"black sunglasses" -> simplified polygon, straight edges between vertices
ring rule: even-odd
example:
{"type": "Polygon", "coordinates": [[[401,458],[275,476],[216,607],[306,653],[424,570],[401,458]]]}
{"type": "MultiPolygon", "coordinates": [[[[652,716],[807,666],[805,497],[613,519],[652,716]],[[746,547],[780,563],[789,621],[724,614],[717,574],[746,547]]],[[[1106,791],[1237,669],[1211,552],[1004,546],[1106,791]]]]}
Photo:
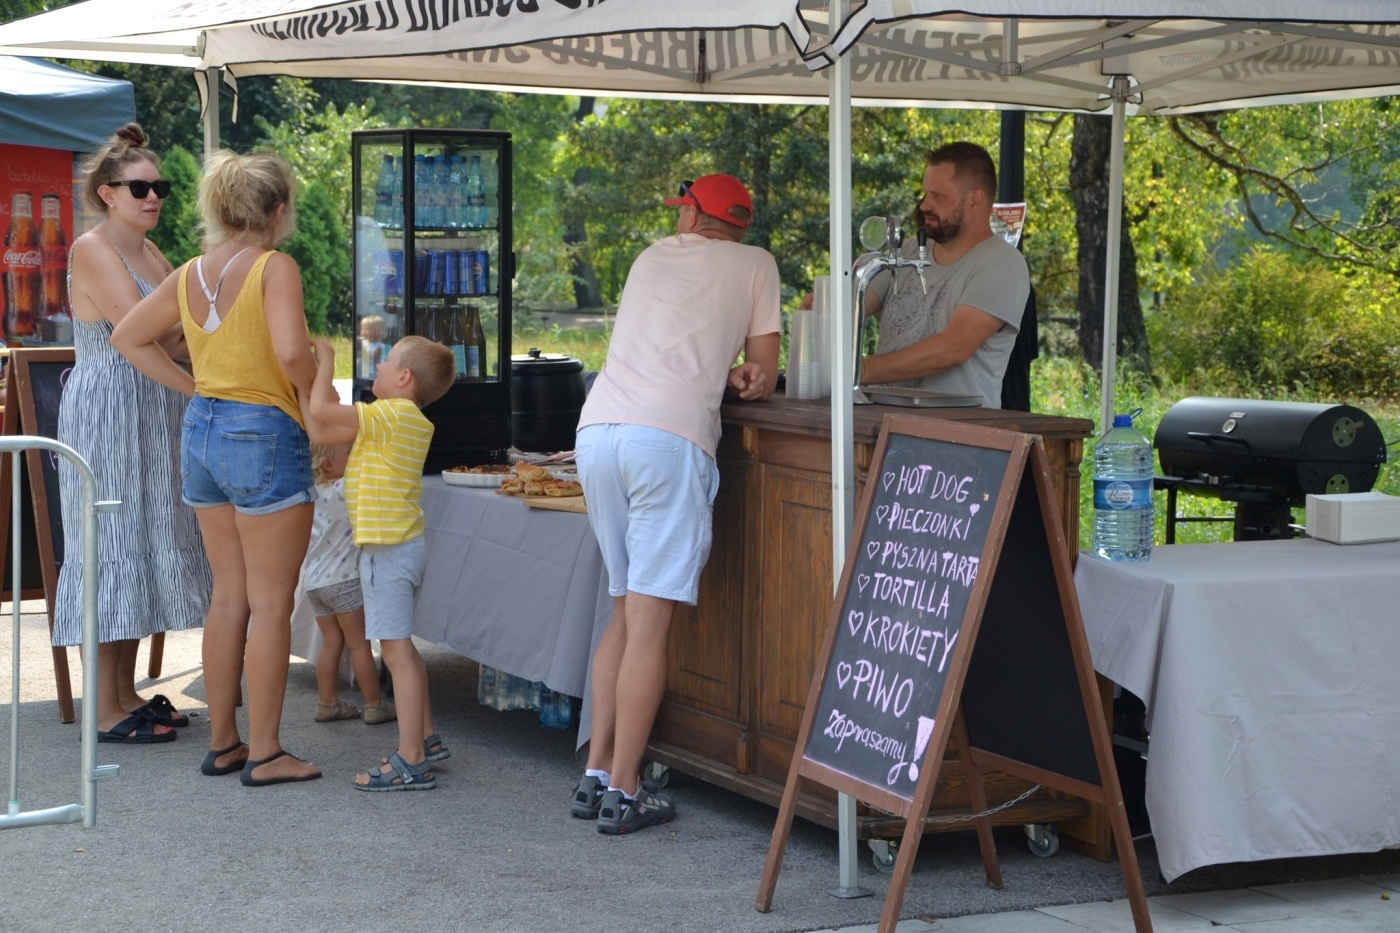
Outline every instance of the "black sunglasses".
{"type": "Polygon", "coordinates": [[[677,197],[688,198],[695,203],[696,208],[703,213],[703,210],[698,199],[691,190],[691,186],[694,184],[694,180],[685,180],[680,183],[677,197]]]}
{"type": "Polygon", "coordinates": [[[154,191],[158,199],[164,199],[171,193],[172,185],[171,181],[162,179],[154,182],[149,181],[139,180],[119,181],[109,182],[108,187],[128,187],[133,197],[144,200],[150,192],[154,191]]]}

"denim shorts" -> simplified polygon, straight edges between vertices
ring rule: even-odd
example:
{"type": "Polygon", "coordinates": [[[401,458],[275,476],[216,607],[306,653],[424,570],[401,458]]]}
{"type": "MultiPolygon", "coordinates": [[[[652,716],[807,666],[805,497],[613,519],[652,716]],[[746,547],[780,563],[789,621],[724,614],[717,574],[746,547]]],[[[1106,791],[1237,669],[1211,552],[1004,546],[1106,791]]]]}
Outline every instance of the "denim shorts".
{"type": "Polygon", "coordinates": [[[366,544],[361,547],[359,559],[360,583],[363,592],[367,639],[407,639],[413,634],[415,593],[423,578],[427,560],[425,539],[420,536],[405,542],[389,545],[366,544]]]}
{"type": "Polygon", "coordinates": [[[596,424],[585,427],[577,436],[575,453],[588,507],[588,514],[608,572],[610,594],[615,597],[630,591],[693,605],[698,597],[699,579],[711,548],[713,502],[719,487],[719,474],[714,459],[692,442],[662,429],[629,424],[596,424]]]}
{"type": "Polygon", "coordinates": [[[276,407],[196,396],[189,402],[183,419],[181,449],[182,500],[196,509],[231,504],[238,512],[251,515],[269,514],[316,500],[308,437],[296,421],[276,407]]]}

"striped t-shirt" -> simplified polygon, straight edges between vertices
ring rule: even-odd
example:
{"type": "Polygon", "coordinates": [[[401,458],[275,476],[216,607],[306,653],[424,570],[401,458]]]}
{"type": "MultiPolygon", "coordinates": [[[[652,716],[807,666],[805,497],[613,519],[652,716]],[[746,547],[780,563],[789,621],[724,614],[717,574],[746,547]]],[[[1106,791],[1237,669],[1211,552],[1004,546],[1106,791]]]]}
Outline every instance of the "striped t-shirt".
{"type": "Polygon", "coordinates": [[[356,545],[377,544],[398,544],[422,536],[424,527],[420,502],[423,466],[434,430],[433,425],[409,398],[379,399],[371,404],[357,402],[355,406],[359,421],[359,430],[348,461],[345,476],[345,494],[356,545]]]}

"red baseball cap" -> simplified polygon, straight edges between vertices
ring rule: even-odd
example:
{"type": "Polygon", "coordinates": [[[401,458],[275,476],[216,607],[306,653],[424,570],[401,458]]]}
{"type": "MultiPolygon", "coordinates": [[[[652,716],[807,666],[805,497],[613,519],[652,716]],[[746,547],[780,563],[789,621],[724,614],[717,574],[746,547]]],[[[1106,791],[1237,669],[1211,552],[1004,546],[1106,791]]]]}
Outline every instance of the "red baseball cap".
{"type": "Polygon", "coordinates": [[[698,207],[701,212],[745,229],[752,219],[753,209],[751,197],[743,183],[734,176],[726,174],[713,174],[700,177],[693,181],[682,181],[677,196],[663,201],[666,206],[677,206],[688,204],[698,207]],[[734,207],[743,207],[748,216],[743,220],[731,213],[734,207]]]}

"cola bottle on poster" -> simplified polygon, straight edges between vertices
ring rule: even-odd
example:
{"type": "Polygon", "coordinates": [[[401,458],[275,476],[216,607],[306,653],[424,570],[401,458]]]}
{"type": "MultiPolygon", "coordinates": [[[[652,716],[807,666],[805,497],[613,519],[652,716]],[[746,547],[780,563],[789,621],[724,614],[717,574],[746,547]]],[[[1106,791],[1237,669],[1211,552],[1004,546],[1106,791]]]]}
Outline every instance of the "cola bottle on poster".
{"type": "Polygon", "coordinates": [[[39,233],[42,278],[43,316],[47,319],[58,322],[71,321],[71,313],[67,283],[67,240],[62,226],[60,196],[55,194],[44,194],[41,199],[41,222],[39,233]]]}
{"type": "Polygon", "coordinates": [[[5,280],[5,336],[12,341],[33,336],[42,304],[41,253],[38,232],[33,219],[32,192],[16,190],[13,194],[10,224],[4,240],[3,265],[5,280]]]}

